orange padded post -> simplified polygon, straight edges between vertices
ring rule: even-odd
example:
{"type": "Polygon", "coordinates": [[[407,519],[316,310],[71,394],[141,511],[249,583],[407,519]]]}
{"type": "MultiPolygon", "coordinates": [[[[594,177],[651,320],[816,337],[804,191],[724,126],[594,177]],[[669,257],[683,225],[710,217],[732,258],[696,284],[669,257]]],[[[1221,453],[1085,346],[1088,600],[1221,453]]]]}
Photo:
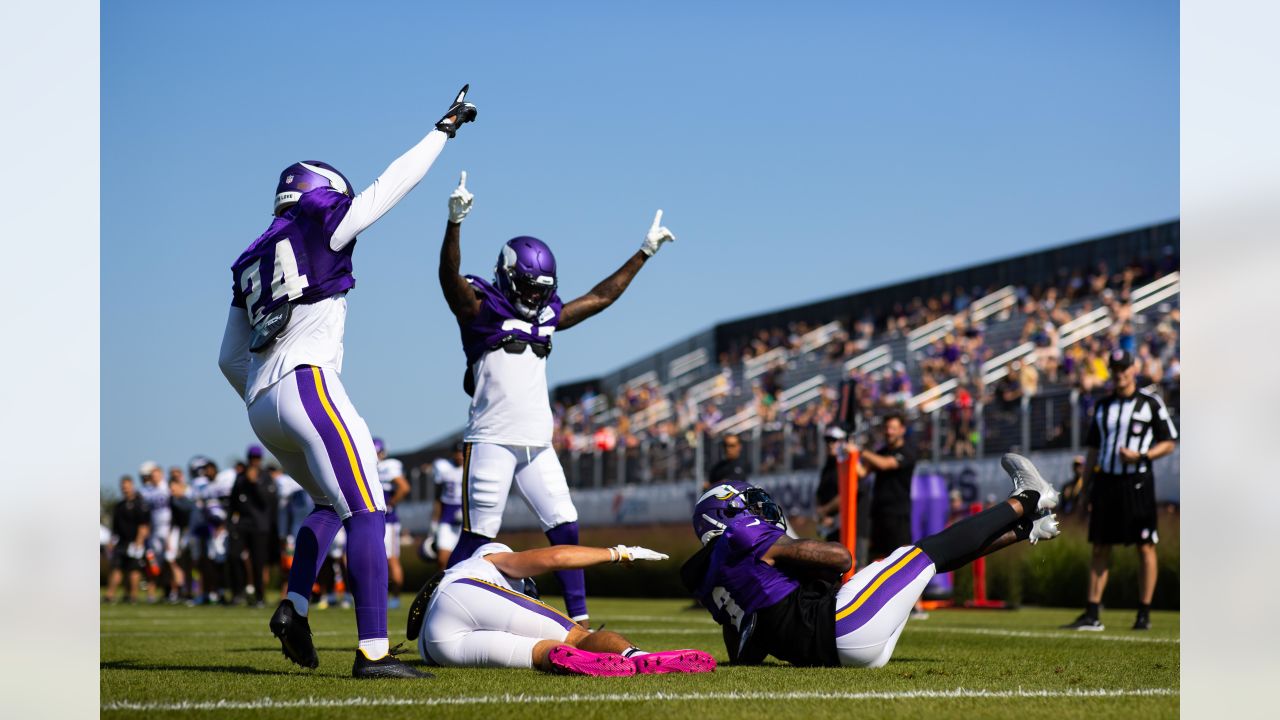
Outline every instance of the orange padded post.
{"type": "Polygon", "coordinates": [[[848,580],[856,571],[857,515],[857,498],[858,480],[856,470],[859,457],[858,450],[854,449],[838,464],[838,477],[840,505],[840,540],[854,558],[851,568],[844,576],[844,580],[848,580]]]}

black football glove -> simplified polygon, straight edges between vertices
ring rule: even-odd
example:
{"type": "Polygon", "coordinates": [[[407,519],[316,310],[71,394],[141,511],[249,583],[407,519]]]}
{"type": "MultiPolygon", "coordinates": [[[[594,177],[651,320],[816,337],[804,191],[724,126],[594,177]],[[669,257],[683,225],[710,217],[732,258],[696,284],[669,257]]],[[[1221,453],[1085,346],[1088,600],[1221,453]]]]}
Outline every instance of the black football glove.
{"type": "Polygon", "coordinates": [[[466,84],[459,92],[453,104],[442,118],[435,125],[436,129],[447,134],[449,138],[454,138],[459,127],[466,123],[474,121],[477,115],[477,110],[474,104],[465,102],[465,97],[470,85],[466,84]]]}

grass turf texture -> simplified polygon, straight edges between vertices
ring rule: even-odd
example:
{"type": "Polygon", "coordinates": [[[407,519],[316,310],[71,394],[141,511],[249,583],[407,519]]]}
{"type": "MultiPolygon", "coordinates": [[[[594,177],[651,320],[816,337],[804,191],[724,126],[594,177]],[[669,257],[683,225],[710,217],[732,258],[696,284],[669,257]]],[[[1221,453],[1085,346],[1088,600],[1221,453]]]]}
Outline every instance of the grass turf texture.
{"type": "MultiPolygon", "coordinates": [[[[287,662],[266,626],[271,611],[221,607],[107,606],[101,612],[101,697],[103,717],[294,718],[350,718],[357,715],[384,718],[489,718],[517,712],[557,717],[625,719],[668,713],[705,718],[802,717],[809,719],[853,717],[1027,717],[1030,712],[1053,718],[1176,717],[1178,712],[1179,617],[1176,612],[1154,612],[1151,632],[1132,632],[1132,610],[1103,611],[1108,631],[1092,634],[1055,629],[1078,614],[1076,610],[1029,608],[1013,611],[940,610],[926,620],[908,622],[889,666],[876,670],[834,668],[804,669],[775,664],[758,667],[722,667],[708,675],[599,678],[552,676],[529,670],[431,668],[437,678],[423,681],[357,681],[349,678],[355,643],[354,613],[335,608],[311,613],[321,667],[307,672],[287,662]]],[[[647,649],[700,648],[726,660],[720,634],[705,612],[687,609],[687,600],[592,599],[592,616],[647,649]]],[[[392,643],[403,637],[405,608],[391,612],[392,643]]],[[[418,664],[415,645],[405,657],[418,664]]]]}

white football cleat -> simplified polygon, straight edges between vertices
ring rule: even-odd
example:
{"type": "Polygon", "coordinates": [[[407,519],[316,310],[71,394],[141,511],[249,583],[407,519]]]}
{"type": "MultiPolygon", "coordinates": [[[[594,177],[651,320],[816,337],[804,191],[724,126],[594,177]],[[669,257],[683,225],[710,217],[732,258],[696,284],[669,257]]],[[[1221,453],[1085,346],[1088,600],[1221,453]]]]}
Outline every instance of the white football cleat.
{"type": "Polygon", "coordinates": [[[1051,513],[1047,513],[1036,519],[1032,524],[1031,532],[1028,537],[1028,541],[1032,544],[1036,544],[1039,540],[1050,540],[1056,537],[1061,533],[1055,515],[1051,513]]]}
{"type": "Polygon", "coordinates": [[[1026,458],[1020,455],[1012,453],[1006,453],[1001,460],[1001,466],[1011,477],[1014,487],[1013,496],[1025,490],[1035,491],[1040,495],[1036,510],[1048,511],[1054,509],[1058,503],[1059,495],[1052,485],[1045,481],[1032,463],[1026,458]]]}

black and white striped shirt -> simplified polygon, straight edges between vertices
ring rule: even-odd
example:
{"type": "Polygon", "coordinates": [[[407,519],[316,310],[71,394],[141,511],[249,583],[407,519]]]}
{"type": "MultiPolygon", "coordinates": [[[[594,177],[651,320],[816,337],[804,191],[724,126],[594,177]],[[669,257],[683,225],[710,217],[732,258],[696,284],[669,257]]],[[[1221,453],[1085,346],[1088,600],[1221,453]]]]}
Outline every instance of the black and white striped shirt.
{"type": "Polygon", "coordinates": [[[1178,432],[1162,399],[1152,391],[1142,389],[1127,398],[1114,393],[1099,401],[1094,410],[1085,446],[1098,449],[1097,467],[1100,472],[1119,475],[1150,473],[1150,463],[1146,461],[1131,464],[1123,462],[1118,451],[1126,447],[1139,453],[1145,453],[1156,443],[1176,439],[1178,432]]]}

